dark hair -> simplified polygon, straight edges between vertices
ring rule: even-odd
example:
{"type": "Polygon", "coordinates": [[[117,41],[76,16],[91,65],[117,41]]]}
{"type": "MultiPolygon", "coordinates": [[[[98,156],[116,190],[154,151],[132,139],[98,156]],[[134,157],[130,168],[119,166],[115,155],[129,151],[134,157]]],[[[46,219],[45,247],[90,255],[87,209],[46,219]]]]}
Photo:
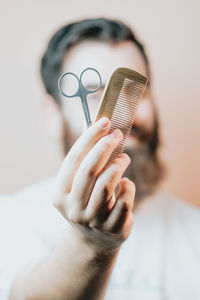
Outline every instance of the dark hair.
{"type": "Polygon", "coordinates": [[[51,95],[55,99],[58,104],[60,103],[59,99],[59,95],[57,85],[57,81],[60,74],[63,60],[69,48],[78,43],[84,40],[91,39],[100,41],[109,42],[115,44],[126,40],[131,41],[136,44],[140,51],[145,61],[147,68],[148,76],[150,76],[149,65],[148,59],[143,46],[136,38],[135,35],[129,27],[123,23],[117,20],[113,20],[102,18],[95,19],[87,19],[72,23],[68,24],[57,31],[50,40],[46,50],[41,60],[41,74],[44,85],[47,93],[51,95]]]}

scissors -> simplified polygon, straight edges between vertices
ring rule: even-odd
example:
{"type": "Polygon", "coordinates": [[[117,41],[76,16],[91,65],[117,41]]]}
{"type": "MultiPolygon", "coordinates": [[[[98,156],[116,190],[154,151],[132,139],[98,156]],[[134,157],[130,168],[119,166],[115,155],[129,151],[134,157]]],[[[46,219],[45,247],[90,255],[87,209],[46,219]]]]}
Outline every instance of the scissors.
{"type": "Polygon", "coordinates": [[[93,68],[90,67],[83,70],[79,79],[78,77],[75,73],[71,72],[66,72],[61,75],[58,80],[58,88],[62,95],[68,98],[80,97],[84,113],[87,125],[87,127],[91,126],[92,124],[89,110],[87,100],[87,95],[90,94],[97,92],[100,88],[102,84],[102,80],[99,72],[94,68],[93,68]],[[83,75],[87,73],[88,71],[92,71],[96,72],[99,78],[99,86],[95,89],[90,90],[84,87],[84,85],[82,79],[83,75]],[[71,76],[75,77],[78,82],[78,88],[74,94],[70,95],[65,93],[62,88],[61,83],[64,77],[66,77],[67,76],[71,76]]]}

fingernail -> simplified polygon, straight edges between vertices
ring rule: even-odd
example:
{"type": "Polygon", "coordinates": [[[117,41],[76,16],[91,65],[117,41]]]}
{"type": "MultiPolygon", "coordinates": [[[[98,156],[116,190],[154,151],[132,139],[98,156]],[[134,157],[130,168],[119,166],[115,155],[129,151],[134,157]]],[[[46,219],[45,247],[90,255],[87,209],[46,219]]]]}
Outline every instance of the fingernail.
{"type": "Polygon", "coordinates": [[[123,134],[122,133],[119,129],[115,129],[110,135],[116,138],[118,138],[122,137],[123,134]]]}
{"type": "Polygon", "coordinates": [[[125,153],[125,157],[128,162],[128,166],[131,162],[131,158],[126,154],[125,153]]]}
{"type": "Polygon", "coordinates": [[[97,122],[100,127],[102,128],[106,128],[109,124],[109,119],[106,117],[101,118],[98,122],[97,122]]]}
{"type": "Polygon", "coordinates": [[[128,154],[124,153],[121,154],[122,158],[123,158],[130,162],[131,162],[131,159],[128,154]]]}

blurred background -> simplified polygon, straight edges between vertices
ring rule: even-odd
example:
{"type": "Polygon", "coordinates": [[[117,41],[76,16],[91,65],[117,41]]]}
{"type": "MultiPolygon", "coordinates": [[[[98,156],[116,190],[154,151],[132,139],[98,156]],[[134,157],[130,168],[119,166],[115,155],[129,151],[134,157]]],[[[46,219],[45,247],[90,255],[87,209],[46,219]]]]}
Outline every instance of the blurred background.
{"type": "Polygon", "coordinates": [[[199,186],[200,172],[200,136],[199,132],[200,94],[199,79],[200,59],[200,45],[199,36],[200,20],[199,16],[200,2],[195,0],[177,1],[153,0],[149,1],[129,0],[120,1],[112,0],[106,1],[86,0],[81,2],[77,0],[38,0],[32,1],[26,0],[1,0],[0,20],[1,36],[0,74],[1,78],[0,129],[0,193],[11,193],[27,185],[56,174],[62,159],[58,143],[50,138],[44,124],[40,110],[41,101],[44,92],[40,82],[39,71],[39,60],[49,38],[58,28],[68,22],[87,17],[107,17],[118,18],[131,26],[145,46],[150,59],[153,77],[153,89],[161,121],[161,130],[163,145],[161,154],[168,168],[168,175],[163,187],[169,192],[191,203],[200,205],[200,190],[199,186]]]}

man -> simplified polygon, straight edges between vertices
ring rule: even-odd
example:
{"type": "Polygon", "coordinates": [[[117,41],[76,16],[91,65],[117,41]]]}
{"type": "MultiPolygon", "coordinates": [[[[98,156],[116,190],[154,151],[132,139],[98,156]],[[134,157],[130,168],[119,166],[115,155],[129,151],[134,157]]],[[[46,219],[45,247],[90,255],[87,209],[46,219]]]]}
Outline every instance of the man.
{"type": "MultiPolygon", "coordinates": [[[[41,72],[47,94],[44,103],[44,110],[51,132],[62,140],[65,158],[58,173],[57,177],[27,188],[1,201],[2,238],[0,282],[1,299],[49,299],[88,299],[196,299],[200,297],[199,267],[200,259],[200,246],[197,229],[199,224],[199,211],[175,198],[167,196],[158,189],[158,185],[163,177],[163,168],[158,156],[159,144],[158,118],[153,100],[150,81],[138,109],[133,129],[127,141],[125,152],[113,161],[112,165],[101,174],[100,173],[113,150],[122,139],[122,133],[118,130],[108,134],[110,123],[105,117],[86,130],[81,105],[77,99],[71,100],[65,99],[58,94],[57,80],[62,71],[68,70],[80,74],[85,67],[95,67],[101,74],[103,81],[102,90],[88,99],[93,123],[104,85],[111,71],[118,66],[129,67],[149,77],[150,73],[147,56],[142,45],[127,26],[120,22],[106,19],[92,19],[70,24],[62,28],[52,37],[42,59],[41,72]],[[114,190],[118,186],[120,191],[115,195],[114,190]]],[[[92,85],[88,80],[87,85],[92,85]]]]}

